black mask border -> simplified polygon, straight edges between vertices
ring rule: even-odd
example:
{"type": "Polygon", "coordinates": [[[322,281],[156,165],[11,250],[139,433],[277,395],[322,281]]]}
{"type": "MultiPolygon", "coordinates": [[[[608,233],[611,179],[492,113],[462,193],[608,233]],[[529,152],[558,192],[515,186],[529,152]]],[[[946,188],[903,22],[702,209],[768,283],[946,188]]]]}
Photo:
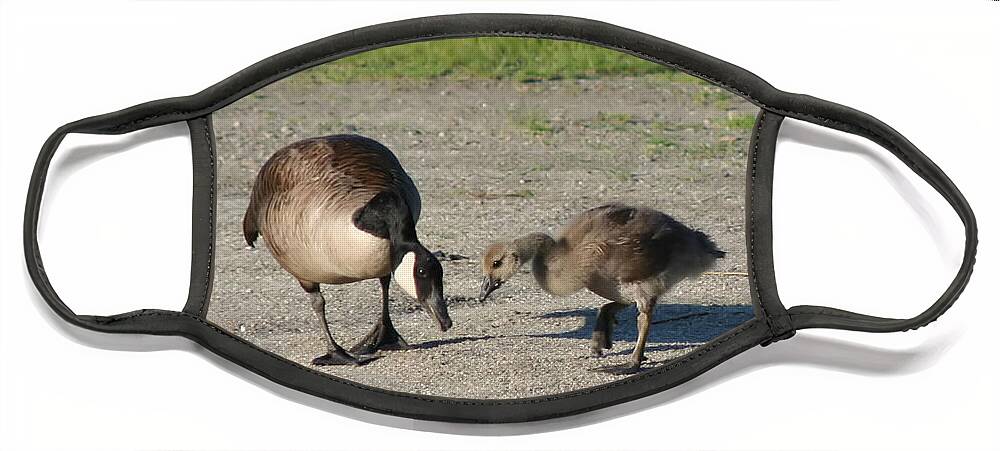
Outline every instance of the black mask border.
{"type": "Polygon", "coordinates": [[[536,421],[581,413],[641,398],[681,384],[745,350],[792,336],[796,329],[820,327],[877,332],[908,331],[932,322],[953,304],[970,279],[977,246],[977,227],[973,211],[948,176],[894,129],[863,112],[813,97],[780,91],[746,70],[688,48],[649,35],[594,20],[560,16],[509,14],[461,14],[418,18],[370,26],[314,41],[265,59],[196,94],[148,102],[130,108],[69,123],[56,130],[42,146],[30,181],[24,219],[24,248],[28,271],[41,296],[61,318],[80,327],[103,332],[183,336],[267,379],[299,391],[369,411],[424,420],[478,423],[500,423],[536,421]],[[261,349],[205,320],[211,286],[214,243],[215,161],[211,113],[268,84],[296,72],[357,53],[398,44],[437,39],[481,36],[531,37],[570,40],[610,48],[674,68],[703,79],[743,97],[761,108],[748,154],[747,229],[751,295],[755,308],[755,318],[703,345],[687,355],[621,381],[551,396],[498,400],[476,400],[415,395],[369,387],[307,368],[261,349]],[[938,300],[922,314],[910,319],[879,318],[820,306],[796,306],[786,310],[777,295],[771,251],[771,196],[775,142],[783,117],[794,118],[865,137],[886,148],[942,195],[956,211],[965,226],[966,240],[962,265],[954,280],[938,300]],[[187,121],[191,132],[194,161],[192,284],[183,312],[145,309],[113,316],[76,315],[52,288],[42,264],[37,237],[39,212],[49,163],[67,133],[120,134],[179,121],[187,121]]]}

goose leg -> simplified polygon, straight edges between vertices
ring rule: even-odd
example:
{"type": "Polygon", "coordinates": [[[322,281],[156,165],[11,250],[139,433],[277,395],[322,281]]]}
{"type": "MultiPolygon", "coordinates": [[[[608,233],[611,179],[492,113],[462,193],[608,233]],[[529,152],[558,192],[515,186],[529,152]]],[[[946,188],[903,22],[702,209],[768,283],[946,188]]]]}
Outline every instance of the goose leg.
{"type": "Polygon", "coordinates": [[[349,354],[335,342],[329,328],[325,313],[325,300],[320,291],[319,284],[304,282],[300,282],[303,287],[306,291],[310,303],[322,329],[327,345],[328,353],[313,359],[312,364],[321,366],[330,365],[353,365],[357,366],[368,362],[370,360],[360,360],[349,354]]]}
{"type": "Polygon", "coordinates": [[[391,280],[391,276],[386,276],[379,279],[382,291],[382,308],[380,317],[378,321],[371,331],[364,336],[356,345],[351,348],[351,352],[357,354],[371,354],[379,350],[404,350],[412,348],[398,333],[392,324],[389,312],[389,285],[391,280]]]}
{"type": "Polygon", "coordinates": [[[600,357],[603,353],[603,349],[612,349],[613,333],[614,324],[617,322],[616,315],[620,310],[626,307],[626,305],[618,302],[610,302],[603,305],[599,310],[592,335],[591,346],[591,354],[596,357],[600,357]]]}

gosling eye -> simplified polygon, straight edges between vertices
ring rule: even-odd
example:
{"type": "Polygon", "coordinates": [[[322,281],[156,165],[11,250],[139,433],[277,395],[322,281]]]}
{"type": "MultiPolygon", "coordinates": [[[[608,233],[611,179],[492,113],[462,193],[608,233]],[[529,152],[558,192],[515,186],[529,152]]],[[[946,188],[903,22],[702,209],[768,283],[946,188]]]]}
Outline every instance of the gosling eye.
{"type": "Polygon", "coordinates": [[[493,268],[499,268],[502,264],[502,260],[497,260],[493,261],[493,268]]]}

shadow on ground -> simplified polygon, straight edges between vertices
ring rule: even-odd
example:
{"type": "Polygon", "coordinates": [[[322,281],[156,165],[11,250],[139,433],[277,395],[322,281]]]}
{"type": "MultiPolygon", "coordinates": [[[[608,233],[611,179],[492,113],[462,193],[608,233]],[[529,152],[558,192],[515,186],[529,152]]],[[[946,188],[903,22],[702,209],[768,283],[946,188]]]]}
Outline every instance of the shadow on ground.
{"type": "MultiPolygon", "coordinates": [[[[720,305],[666,304],[655,307],[646,350],[653,351],[684,349],[696,346],[711,340],[749,320],[754,317],[752,307],[748,305],[720,305]]],[[[429,341],[414,345],[419,349],[429,349],[445,345],[509,337],[521,337],[567,339],[590,339],[596,320],[598,308],[583,308],[571,310],[559,311],[533,317],[540,320],[564,318],[583,318],[584,322],[580,327],[567,331],[541,334],[465,336],[429,341]]],[[[634,342],[637,338],[637,309],[633,305],[618,313],[613,337],[616,342],[634,342]]],[[[608,354],[610,355],[627,354],[631,349],[608,354]]]]}
{"type": "MultiPolygon", "coordinates": [[[[707,305],[685,304],[665,304],[656,306],[653,313],[653,322],[648,339],[648,343],[699,344],[709,341],[753,318],[754,314],[751,305],[707,305]]],[[[541,334],[536,336],[551,338],[590,339],[596,320],[598,308],[586,308],[565,311],[553,312],[538,317],[543,319],[584,317],[584,324],[580,327],[570,331],[548,334],[541,334]]],[[[617,341],[635,341],[637,337],[637,309],[633,306],[619,311],[613,337],[617,341]]]]}

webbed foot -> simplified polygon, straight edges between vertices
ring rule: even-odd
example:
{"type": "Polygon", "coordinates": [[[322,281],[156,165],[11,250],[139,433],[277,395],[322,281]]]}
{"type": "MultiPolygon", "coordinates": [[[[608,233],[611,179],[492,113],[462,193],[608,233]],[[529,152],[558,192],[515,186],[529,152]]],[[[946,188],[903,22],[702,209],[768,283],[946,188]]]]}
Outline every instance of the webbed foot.
{"type": "Polygon", "coordinates": [[[407,343],[390,324],[387,326],[384,322],[380,322],[356,344],[349,350],[355,354],[373,354],[378,351],[395,351],[412,349],[412,346],[407,343]]]}
{"type": "Polygon", "coordinates": [[[355,357],[340,349],[335,350],[337,351],[329,352],[321,356],[317,357],[312,360],[312,365],[322,366],[343,365],[362,366],[380,357],[377,356],[372,356],[364,355],[355,357]]]}

